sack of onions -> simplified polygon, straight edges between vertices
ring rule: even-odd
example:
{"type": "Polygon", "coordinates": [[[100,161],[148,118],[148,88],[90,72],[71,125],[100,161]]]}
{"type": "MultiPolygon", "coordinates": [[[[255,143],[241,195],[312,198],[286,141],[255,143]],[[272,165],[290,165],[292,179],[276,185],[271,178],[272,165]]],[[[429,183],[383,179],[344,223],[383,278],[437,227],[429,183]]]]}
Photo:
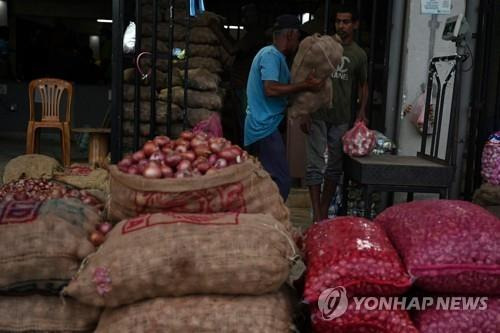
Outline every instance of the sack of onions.
{"type": "Polygon", "coordinates": [[[87,238],[100,222],[100,216],[97,210],[74,199],[59,199],[43,201],[21,201],[13,200],[0,202],[0,291],[13,292],[26,292],[34,290],[56,293],[70,280],[77,271],[82,260],[96,249],[87,238]]]}
{"type": "Polygon", "coordinates": [[[171,140],[165,136],[159,136],[145,143],[142,149],[124,158],[115,166],[110,167],[111,180],[110,189],[111,190],[109,216],[112,220],[117,221],[146,213],[164,212],[197,213],[237,212],[248,213],[271,213],[277,220],[289,225],[289,213],[281,198],[277,187],[268,174],[256,160],[249,157],[245,151],[223,138],[209,138],[207,134],[184,131],[178,140],[171,140]]]}

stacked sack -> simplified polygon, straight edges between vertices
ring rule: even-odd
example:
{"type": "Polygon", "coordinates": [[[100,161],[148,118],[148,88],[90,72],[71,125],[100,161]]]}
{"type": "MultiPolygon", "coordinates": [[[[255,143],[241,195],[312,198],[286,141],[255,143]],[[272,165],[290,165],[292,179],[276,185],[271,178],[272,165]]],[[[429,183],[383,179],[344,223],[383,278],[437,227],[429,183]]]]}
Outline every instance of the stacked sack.
{"type": "Polygon", "coordinates": [[[390,241],[379,224],[362,218],[354,217],[341,217],[314,224],[307,232],[305,238],[305,246],[307,269],[305,280],[304,299],[309,304],[314,332],[392,332],[418,332],[405,311],[394,309],[376,309],[372,311],[357,307],[352,296],[365,297],[394,296],[401,295],[409,289],[412,282],[390,241]]]}
{"type": "Polygon", "coordinates": [[[75,199],[60,199],[36,201],[32,199],[28,200],[3,199],[0,204],[0,331],[29,332],[91,332],[95,329],[100,313],[98,308],[81,304],[73,300],[62,301],[57,295],[77,272],[83,259],[96,250],[87,236],[97,227],[101,220],[98,210],[75,199]]]}
{"type": "MultiPolygon", "coordinates": [[[[223,104],[224,92],[221,86],[221,74],[232,65],[233,58],[223,45],[229,45],[224,39],[222,18],[214,13],[206,12],[191,18],[189,30],[186,25],[186,1],[176,1],[174,15],[174,42],[173,47],[181,50],[185,49],[186,34],[189,34],[190,42],[189,46],[188,73],[187,123],[192,127],[222,109],[223,104]]],[[[176,138],[182,129],[184,102],[184,55],[174,59],[172,74],[172,134],[176,138]]],[[[169,70],[167,58],[158,56],[156,63],[156,134],[166,134],[167,103],[168,98],[167,79],[169,70]]],[[[133,132],[134,108],[134,79],[137,72],[135,68],[127,68],[124,73],[124,79],[127,84],[124,85],[124,121],[123,128],[126,146],[131,147],[133,132]]],[[[157,34],[157,52],[168,54],[169,25],[168,1],[158,1],[157,34]]],[[[140,136],[144,138],[150,137],[150,74],[148,79],[141,80],[140,123],[140,136]]],[[[142,26],[141,51],[151,52],[152,48],[153,22],[153,9],[151,1],[142,1],[142,26]]],[[[139,65],[146,73],[151,71],[151,57],[146,55],[142,57],[139,65]]]]}
{"type": "Polygon", "coordinates": [[[382,225],[399,253],[409,273],[415,279],[415,285],[429,296],[434,296],[477,297],[487,304],[477,304],[479,308],[473,308],[470,303],[465,311],[461,306],[468,306],[464,301],[451,305],[452,311],[439,308],[436,301],[432,302],[434,306],[415,313],[414,320],[421,333],[440,332],[444,333],[487,332],[499,332],[500,322],[500,220],[484,209],[469,202],[449,200],[424,200],[389,207],[374,220],[382,225]]]}
{"type": "MultiPolygon", "coordinates": [[[[259,332],[288,332],[293,328],[292,307],[289,295],[282,288],[289,278],[291,267],[299,257],[290,233],[288,214],[276,186],[258,163],[251,159],[238,161],[227,157],[235,163],[208,173],[194,174],[194,168],[180,168],[178,163],[169,165],[183,176],[175,179],[173,174],[152,175],[148,172],[136,175],[135,170],[143,160],[122,162],[111,168],[111,191],[110,216],[120,220],[108,234],[97,252],[88,258],[86,264],[63,293],[91,306],[105,308],[95,332],[246,332],[250,329],[259,332]]],[[[189,146],[180,139],[173,141],[157,137],[135,155],[148,159],[146,169],[162,166],[176,154],[187,157],[194,139],[199,140],[193,133],[189,146]],[[165,152],[162,159],[158,160],[160,151],[165,152]]]]}

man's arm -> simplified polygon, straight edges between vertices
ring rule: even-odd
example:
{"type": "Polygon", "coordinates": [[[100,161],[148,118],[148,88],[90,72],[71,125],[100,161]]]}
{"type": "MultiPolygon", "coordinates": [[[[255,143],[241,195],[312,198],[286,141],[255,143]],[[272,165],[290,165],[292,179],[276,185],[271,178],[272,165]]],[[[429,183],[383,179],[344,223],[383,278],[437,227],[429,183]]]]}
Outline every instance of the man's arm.
{"type": "Polygon", "coordinates": [[[266,80],[264,82],[264,92],[267,97],[283,96],[292,94],[304,91],[319,91],[322,87],[326,79],[321,80],[314,77],[313,73],[312,71],[304,81],[292,84],[286,84],[280,83],[276,81],[266,80]]]}
{"type": "Polygon", "coordinates": [[[360,101],[359,110],[357,115],[356,120],[361,120],[367,123],[366,110],[366,106],[368,102],[368,100],[369,90],[367,81],[364,81],[364,82],[358,85],[358,97],[360,101]]]}

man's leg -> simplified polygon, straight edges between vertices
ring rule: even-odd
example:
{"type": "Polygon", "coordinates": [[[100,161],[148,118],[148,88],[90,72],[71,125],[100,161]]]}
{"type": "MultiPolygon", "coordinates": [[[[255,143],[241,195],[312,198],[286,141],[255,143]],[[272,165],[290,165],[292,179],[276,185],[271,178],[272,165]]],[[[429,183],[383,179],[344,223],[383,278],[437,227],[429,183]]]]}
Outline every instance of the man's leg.
{"type": "Polygon", "coordinates": [[[321,184],[323,180],[323,170],[325,165],[324,160],[324,154],[326,146],[326,126],[325,122],[317,120],[312,120],[310,132],[306,137],[306,165],[305,184],[309,187],[309,191],[313,212],[313,222],[321,221],[320,204],[321,184]]]}
{"type": "Polygon", "coordinates": [[[325,219],[328,218],[328,211],[335,193],[342,174],[342,161],[343,155],[341,138],[348,129],[348,124],[341,124],[343,125],[336,126],[330,125],[327,131],[328,139],[328,164],[325,173],[325,177],[323,191],[321,198],[320,211],[321,218],[325,219]]]}
{"type": "Polygon", "coordinates": [[[285,202],[290,191],[291,182],[288,163],[286,157],[286,152],[284,143],[280,133],[277,129],[270,135],[260,140],[255,143],[255,152],[264,169],[271,175],[271,177],[278,187],[281,195],[285,202]]]}

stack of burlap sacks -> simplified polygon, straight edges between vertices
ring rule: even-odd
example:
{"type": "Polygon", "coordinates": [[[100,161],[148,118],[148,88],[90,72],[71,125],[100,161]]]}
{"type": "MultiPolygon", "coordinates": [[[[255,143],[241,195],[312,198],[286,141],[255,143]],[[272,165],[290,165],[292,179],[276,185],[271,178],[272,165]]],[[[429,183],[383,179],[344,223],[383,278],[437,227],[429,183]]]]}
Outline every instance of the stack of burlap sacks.
{"type": "MultiPolygon", "coordinates": [[[[190,19],[190,29],[187,29],[185,1],[176,1],[174,16],[174,48],[185,49],[186,33],[190,36],[188,67],[187,125],[192,127],[221,109],[223,105],[224,92],[221,86],[221,74],[232,65],[233,58],[223,45],[228,45],[221,40],[225,37],[221,32],[223,25],[222,18],[214,13],[206,12],[190,19]]],[[[164,54],[157,57],[156,66],[156,134],[166,134],[167,108],[168,61],[165,56],[169,51],[169,24],[168,1],[162,0],[158,2],[157,33],[157,52],[164,54]]],[[[183,127],[184,91],[184,60],[174,59],[172,71],[172,137],[177,137],[183,127]]],[[[135,90],[134,85],[136,72],[136,68],[127,68],[124,73],[124,121],[123,126],[125,147],[131,147],[134,130],[134,110],[135,90]]],[[[147,79],[141,80],[140,103],[140,128],[141,144],[150,135],[151,87],[151,74],[147,79]]],[[[153,22],[153,12],[152,1],[142,1],[142,29],[136,33],[141,34],[141,50],[151,52],[152,48],[153,22]]],[[[140,66],[146,73],[151,71],[151,56],[145,54],[140,61],[140,66]]]]}
{"type": "Polygon", "coordinates": [[[61,290],[77,272],[84,258],[96,250],[88,240],[88,235],[101,221],[97,210],[73,199],[59,199],[42,202],[24,201],[0,201],[0,332],[94,332],[102,309],[82,304],[72,299],[63,300],[58,295],[61,290]]]}
{"type": "Polygon", "coordinates": [[[111,197],[108,216],[117,223],[96,253],[88,257],[86,264],[63,293],[91,306],[104,307],[96,332],[273,332],[290,332],[293,328],[292,303],[284,285],[289,277],[292,266],[299,258],[292,238],[288,211],[275,184],[257,161],[250,159],[243,163],[219,170],[216,174],[184,179],[149,179],[120,172],[115,165],[110,167],[111,197]]]}

